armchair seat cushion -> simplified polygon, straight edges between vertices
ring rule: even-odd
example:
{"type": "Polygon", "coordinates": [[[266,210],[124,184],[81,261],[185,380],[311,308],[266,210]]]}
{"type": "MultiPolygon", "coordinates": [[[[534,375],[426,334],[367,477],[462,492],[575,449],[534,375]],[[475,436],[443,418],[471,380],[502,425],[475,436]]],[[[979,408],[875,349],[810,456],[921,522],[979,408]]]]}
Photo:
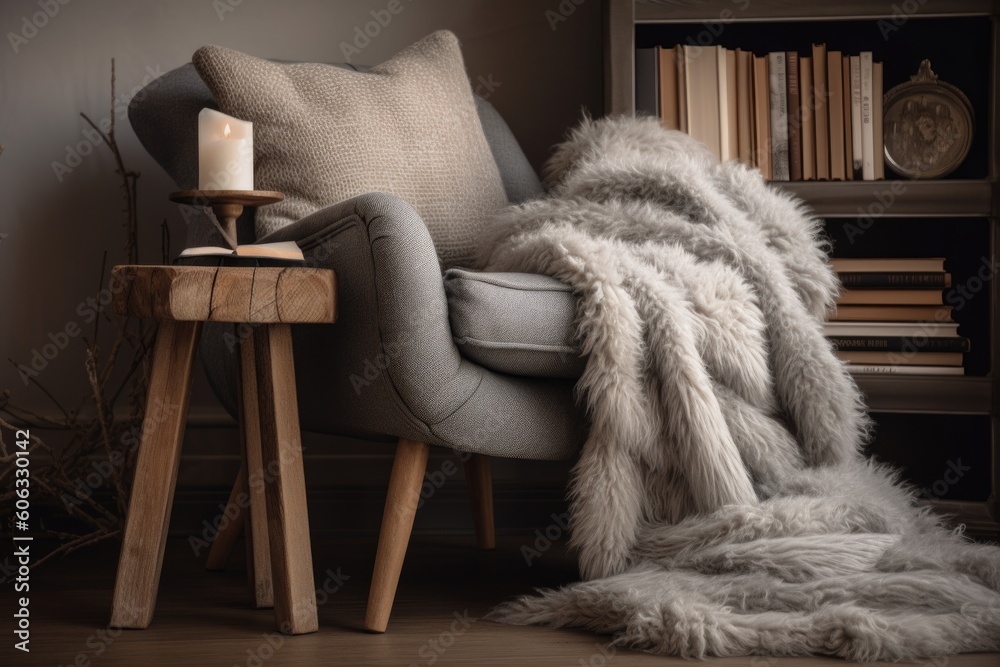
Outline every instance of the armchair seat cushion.
{"type": "Polygon", "coordinates": [[[575,334],[576,300],[569,286],[551,277],[524,273],[498,273],[478,272],[461,269],[449,269],[444,277],[452,335],[462,356],[494,371],[514,375],[544,378],[579,378],[585,365],[575,334]]]}

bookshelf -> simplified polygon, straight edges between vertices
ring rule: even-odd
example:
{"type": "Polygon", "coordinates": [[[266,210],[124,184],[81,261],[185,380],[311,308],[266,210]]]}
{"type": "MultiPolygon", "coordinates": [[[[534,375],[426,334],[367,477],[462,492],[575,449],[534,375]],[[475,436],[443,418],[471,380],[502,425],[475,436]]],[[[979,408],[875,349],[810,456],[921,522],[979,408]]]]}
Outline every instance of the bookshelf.
{"type": "MultiPolygon", "coordinates": [[[[635,113],[635,48],[689,42],[755,50],[803,50],[813,41],[848,51],[871,50],[886,63],[885,90],[903,81],[918,68],[917,52],[930,59],[943,80],[953,82],[969,95],[975,114],[974,148],[963,165],[947,178],[923,181],[900,179],[887,169],[887,181],[804,181],[775,183],[805,201],[826,222],[835,242],[840,227],[864,216],[872,217],[874,233],[855,249],[862,256],[890,256],[931,256],[938,250],[957,266],[956,282],[972,270],[972,263],[984,257],[995,266],[1000,259],[1000,161],[998,155],[1000,91],[997,82],[1000,66],[1000,3],[995,0],[921,0],[909,16],[899,12],[907,3],[887,0],[605,0],[605,111],[612,114],[635,113]],[[892,206],[878,206],[891,193],[892,206]]],[[[970,498],[944,495],[932,503],[940,510],[955,515],[973,531],[1000,536],[1000,287],[993,288],[992,279],[960,322],[978,352],[968,375],[951,377],[913,376],[860,376],[856,378],[879,425],[875,454],[893,462],[892,454],[937,462],[922,470],[920,462],[900,462],[916,484],[931,484],[935,467],[957,454],[976,465],[976,488],[963,490],[970,498]]]]}
{"type": "Polygon", "coordinates": [[[857,217],[859,207],[863,210],[878,201],[878,195],[888,191],[894,196],[893,207],[878,215],[882,217],[991,217],[995,204],[993,199],[996,188],[988,179],[975,180],[901,181],[897,193],[890,190],[894,181],[801,181],[776,183],[782,188],[804,200],[818,213],[825,217],[857,217]]]}

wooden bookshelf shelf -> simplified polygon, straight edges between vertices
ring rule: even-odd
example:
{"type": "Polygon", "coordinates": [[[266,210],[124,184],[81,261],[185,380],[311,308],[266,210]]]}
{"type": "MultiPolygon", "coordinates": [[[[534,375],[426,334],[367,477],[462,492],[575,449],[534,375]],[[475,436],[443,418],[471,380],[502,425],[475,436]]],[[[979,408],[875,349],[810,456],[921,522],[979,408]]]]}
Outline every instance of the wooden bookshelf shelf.
{"type": "Polygon", "coordinates": [[[870,409],[875,412],[907,412],[924,413],[931,412],[957,414],[990,414],[993,400],[993,381],[989,378],[970,377],[898,376],[855,376],[855,380],[865,395],[870,409]]]}
{"type": "Polygon", "coordinates": [[[950,525],[964,524],[966,528],[966,534],[977,537],[988,538],[995,540],[1000,539],[1000,524],[991,517],[987,503],[973,502],[964,502],[941,500],[923,502],[928,505],[936,512],[951,517],[950,525]]]}
{"type": "Polygon", "coordinates": [[[804,181],[772,183],[804,200],[818,215],[830,217],[859,217],[863,216],[896,217],[934,217],[938,216],[957,217],[988,217],[992,215],[997,188],[995,183],[985,180],[882,180],[878,181],[804,181]]]}

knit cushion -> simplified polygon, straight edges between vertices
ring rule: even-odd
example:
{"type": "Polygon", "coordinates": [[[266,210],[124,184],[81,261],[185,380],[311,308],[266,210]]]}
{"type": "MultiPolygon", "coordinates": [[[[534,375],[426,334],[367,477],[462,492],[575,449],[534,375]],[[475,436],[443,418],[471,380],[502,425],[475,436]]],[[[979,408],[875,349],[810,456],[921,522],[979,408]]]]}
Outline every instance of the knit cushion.
{"type": "Polygon", "coordinates": [[[363,73],[317,63],[276,63],[217,46],[204,46],[193,55],[193,62],[223,112],[254,123],[255,188],[282,191],[286,200],[257,210],[256,231],[259,238],[324,207],[367,192],[378,191],[399,195],[418,211],[428,228],[443,266],[472,266],[479,231],[487,216],[507,203],[502,182],[481,125],[456,36],[439,30],[407,48],[388,61],[363,73]]]}
{"type": "Polygon", "coordinates": [[[576,300],[569,286],[549,276],[521,273],[488,273],[453,269],[446,272],[444,279],[453,338],[463,356],[489,369],[514,375],[550,378],[579,378],[585,366],[585,358],[581,357],[575,334],[576,300]]]}

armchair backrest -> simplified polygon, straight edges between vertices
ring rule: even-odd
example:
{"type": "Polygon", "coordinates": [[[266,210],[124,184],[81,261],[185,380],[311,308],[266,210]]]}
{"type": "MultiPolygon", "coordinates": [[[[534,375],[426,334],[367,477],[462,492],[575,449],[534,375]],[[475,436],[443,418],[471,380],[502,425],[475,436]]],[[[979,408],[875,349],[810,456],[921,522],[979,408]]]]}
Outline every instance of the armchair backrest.
{"type": "MultiPolygon", "coordinates": [[[[128,106],[129,121],[143,146],[174,180],[180,189],[196,189],[198,185],[197,116],[204,107],[218,109],[213,96],[190,62],[154,80],[136,94],[128,106]]],[[[508,200],[514,204],[539,196],[543,191],[542,185],[505,121],[491,104],[477,95],[475,99],[479,116],[490,148],[499,170],[508,200]]],[[[242,243],[253,239],[252,220],[241,220],[239,234],[242,243]]],[[[341,67],[364,71],[366,67],[337,63],[341,67]]]]}

